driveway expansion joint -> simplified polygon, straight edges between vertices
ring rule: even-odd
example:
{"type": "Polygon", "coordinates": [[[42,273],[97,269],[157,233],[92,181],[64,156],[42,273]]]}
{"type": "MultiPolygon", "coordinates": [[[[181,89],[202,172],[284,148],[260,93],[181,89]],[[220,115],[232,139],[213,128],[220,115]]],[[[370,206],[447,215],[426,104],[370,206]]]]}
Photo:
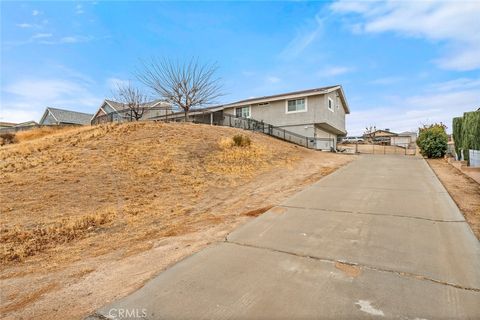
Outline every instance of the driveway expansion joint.
{"type": "Polygon", "coordinates": [[[319,211],[346,213],[365,215],[386,216],[388,217],[405,218],[421,220],[436,222],[449,223],[466,223],[466,220],[452,220],[434,219],[422,217],[414,216],[410,216],[394,214],[382,213],[365,212],[357,211],[351,211],[343,210],[329,209],[315,208],[295,206],[283,205],[279,205],[280,207],[296,209],[312,210],[319,211]]]}
{"type": "Polygon", "coordinates": [[[436,279],[430,278],[426,276],[409,272],[395,270],[389,269],[353,262],[322,257],[306,255],[301,254],[288,251],[282,250],[266,247],[259,246],[237,242],[226,239],[225,242],[230,244],[258,249],[274,252],[286,254],[298,257],[310,259],[324,262],[335,263],[341,263],[362,268],[363,269],[367,269],[372,271],[390,273],[395,274],[402,277],[406,277],[422,281],[426,281],[434,283],[452,287],[463,290],[476,292],[480,292],[480,288],[468,287],[436,279]]]}
{"type": "MultiPolygon", "coordinates": [[[[370,187],[362,187],[364,190],[367,189],[382,191],[391,191],[408,192],[417,193],[420,191],[417,189],[393,188],[385,187],[374,187],[368,186],[370,187]]],[[[310,187],[312,188],[337,189],[358,189],[354,187],[344,186],[323,186],[314,184],[310,187]]],[[[448,194],[448,192],[446,191],[426,191],[422,190],[421,192],[425,194],[448,194]]]]}

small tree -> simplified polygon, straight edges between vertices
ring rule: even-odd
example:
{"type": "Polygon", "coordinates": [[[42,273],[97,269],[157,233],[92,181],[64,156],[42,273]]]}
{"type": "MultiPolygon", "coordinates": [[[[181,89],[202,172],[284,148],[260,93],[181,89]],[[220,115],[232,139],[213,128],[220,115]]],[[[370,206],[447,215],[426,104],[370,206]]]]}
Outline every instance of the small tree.
{"type": "Polygon", "coordinates": [[[461,158],[461,154],[463,147],[462,148],[463,139],[462,132],[463,134],[462,126],[463,122],[463,118],[461,117],[455,117],[457,118],[453,118],[452,125],[452,134],[454,142],[456,155],[459,159],[461,158]]]}
{"type": "Polygon", "coordinates": [[[429,158],[438,158],[443,157],[446,153],[447,149],[448,137],[446,133],[446,127],[443,123],[438,124],[436,123],[428,126],[426,124],[423,128],[419,128],[419,136],[417,140],[417,145],[419,146],[421,154],[429,158]]]}
{"type": "Polygon", "coordinates": [[[215,99],[221,96],[221,91],[220,78],[215,76],[218,67],[214,64],[200,64],[197,59],[191,59],[189,62],[181,63],[166,59],[161,60],[153,59],[148,63],[144,63],[143,70],[137,72],[138,79],[153,90],[161,97],[184,112],[186,122],[188,119],[188,114],[191,109],[197,106],[203,106],[215,103],[215,99]]]}
{"type": "Polygon", "coordinates": [[[134,118],[136,122],[137,121],[142,118],[146,108],[147,96],[141,92],[138,88],[134,87],[129,83],[127,84],[117,84],[117,90],[115,94],[115,99],[124,105],[128,115],[132,121],[134,118]]]}

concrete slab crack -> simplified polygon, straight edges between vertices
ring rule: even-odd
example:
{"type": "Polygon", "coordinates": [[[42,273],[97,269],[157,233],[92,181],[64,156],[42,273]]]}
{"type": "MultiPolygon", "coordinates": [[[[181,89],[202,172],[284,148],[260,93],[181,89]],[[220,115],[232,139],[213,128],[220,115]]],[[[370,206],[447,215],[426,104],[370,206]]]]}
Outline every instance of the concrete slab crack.
{"type": "Polygon", "coordinates": [[[318,208],[302,207],[296,206],[280,205],[280,207],[298,209],[313,210],[318,211],[322,211],[332,213],[330,212],[347,213],[364,215],[387,216],[401,218],[415,219],[435,222],[450,223],[466,223],[466,220],[452,220],[434,219],[422,217],[414,216],[409,216],[396,214],[380,213],[367,212],[355,211],[340,210],[324,209],[318,208]]]}
{"type": "Polygon", "coordinates": [[[326,262],[333,263],[340,263],[378,272],[383,272],[395,274],[399,276],[406,277],[418,280],[431,282],[464,290],[476,292],[480,292],[480,288],[468,287],[436,279],[431,278],[423,275],[407,272],[390,269],[383,268],[375,266],[363,264],[342,260],[338,260],[329,258],[314,256],[300,254],[292,252],[265,247],[258,246],[236,242],[225,239],[225,242],[235,245],[254,248],[264,250],[286,254],[294,256],[326,262]]]}

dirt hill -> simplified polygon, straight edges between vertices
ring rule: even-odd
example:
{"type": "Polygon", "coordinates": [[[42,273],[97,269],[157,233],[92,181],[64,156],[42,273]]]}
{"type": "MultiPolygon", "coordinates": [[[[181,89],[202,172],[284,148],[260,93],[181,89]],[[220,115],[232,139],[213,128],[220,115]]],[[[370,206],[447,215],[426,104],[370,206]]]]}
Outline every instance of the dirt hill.
{"type": "Polygon", "coordinates": [[[305,185],[311,183],[349,161],[351,157],[307,150],[263,135],[230,128],[188,124],[131,123],[122,125],[114,124],[25,134],[19,137],[19,143],[0,147],[0,203],[2,228],[1,233],[2,249],[0,253],[2,290],[0,294],[2,316],[10,317],[63,318],[62,310],[69,309],[74,319],[111,299],[128,293],[168,265],[213,241],[218,241],[235,226],[264,211],[305,185]],[[252,144],[243,147],[235,146],[231,137],[239,134],[247,136],[252,144]],[[91,289],[109,281],[110,288],[100,291],[91,289]],[[125,283],[111,285],[112,281],[129,277],[125,283]],[[132,270],[132,258],[137,262],[132,270]]]}

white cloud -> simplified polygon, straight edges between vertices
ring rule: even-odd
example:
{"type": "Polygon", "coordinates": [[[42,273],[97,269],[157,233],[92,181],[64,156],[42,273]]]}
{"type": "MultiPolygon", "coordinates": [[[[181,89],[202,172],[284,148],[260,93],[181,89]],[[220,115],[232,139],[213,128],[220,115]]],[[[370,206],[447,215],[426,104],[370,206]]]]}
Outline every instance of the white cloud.
{"type": "Polygon", "coordinates": [[[48,40],[42,40],[37,43],[49,45],[64,44],[70,44],[83,43],[88,42],[93,40],[94,38],[90,36],[73,35],[71,36],[65,36],[60,38],[48,40]]]}
{"type": "Polygon", "coordinates": [[[314,20],[310,20],[304,25],[300,27],[297,31],[296,35],[289,43],[280,54],[281,58],[289,59],[294,58],[304,51],[308,47],[322,34],[323,30],[323,20],[317,15],[314,20]]]}
{"type": "Polygon", "coordinates": [[[341,14],[352,13],[361,16],[361,22],[354,25],[357,32],[377,33],[386,32],[394,32],[407,37],[415,37],[446,44],[444,48],[446,51],[444,56],[434,61],[442,68],[461,71],[472,70],[480,68],[480,14],[480,1],[464,1],[460,2],[452,1],[403,1],[373,2],[353,2],[340,0],[332,4],[331,9],[335,12],[341,14]]]}
{"type": "MultiPolygon", "coordinates": [[[[461,78],[448,81],[432,84],[429,87],[429,91],[438,91],[442,92],[458,90],[474,89],[476,88],[480,89],[480,78],[475,79],[469,78],[461,78]]],[[[480,91],[479,96],[480,98],[480,91]]]]}
{"type": "Polygon", "coordinates": [[[8,46],[19,46],[31,44],[33,43],[38,44],[48,45],[71,44],[84,43],[97,39],[92,36],[83,36],[79,35],[65,36],[59,38],[55,38],[52,33],[36,33],[26,40],[6,41],[1,44],[8,46]]]}
{"type": "Polygon", "coordinates": [[[18,122],[32,120],[38,121],[45,108],[50,106],[88,112],[92,112],[104,98],[93,94],[89,84],[79,79],[63,79],[25,78],[6,85],[2,91],[2,97],[0,107],[0,117],[1,121],[9,121],[18,122]]]}
{"type": "Polygon", "coordinates": [[[54,35],[50,33],[38,33],[34,35],[33,34],[32,39],[48,38],[50,38],[54,35]]]}
{"type": "Polygon", "coordinates": [[[28,23],[19,23],[21,24],[16,24],[17,27],[22,28],[29,28],[33,27],[33,25],[28,23]]]}
{"type": "Polygon", "coordinates": [[[5,109],[0,106],[0,121],[4,121],[8,122],[19,123],[28,121],[33,120],[38,122],[42,114],[42,112],[38,110],[29,110],[27,109],[23,110],[19,108],[5,108],[5,109]]]}
{"type": "Polygon", "coordinates": [[[78,14],[82,14],[84,13],[83,6],[81,4],[77,4],[75,8],[75,13],[78,14]]]}
{"type": "Polygon", "coordinates": [[[327,76],[331,77],[340,75],[348,73],[353,71],[355,69],[353,68],[342,66],[332,66],[324,69],[319,72],[319,75],[323,76],[327,76]]]}
{"type": "Polygon", "coordinates": [[[241,72],[242,75],[246,77],[250,77],[256,75],[256,72],[248,70],[245,70],[241,72]]]}
{"type": "Polygon", "coordinates": [[[76,36],[68,36],[60,39],[60,42],[63,43],[73,43],[82,42],[84,38],[83,38],[76,36]]]}
{"type": "Polygon", "coordinates": [[[358,135],[362,133],[367,126],[376,125],[377,128],[390,128],[393,132],[398,132],[410,130],[416,130],[424,124],[429,124],[435,122],[442,122],[447,125],[449,133],[451,130],[452,117],[460,116],[465,112],[475,110],[480,104],[480,79],[466,79],[462,78],[441,83],[432,84],[423,94],[398,98],[394,102],[359,111],[352,110],[351,114],[347,116],[347,128],[350,135],[358,135]]]}
{"type": "Polygon", "coordinates": [[[268,83],[277,83],[281,81],[282,80],[278,77],[274,76],[268,76],[266,79],[268,83]]]}
{"type": "Polygon", "coordinates": [[[32,16],[37,16],[41,14],[41,13],[43,13],[38,10],[33,10],[32,12],[32,16]]]}

